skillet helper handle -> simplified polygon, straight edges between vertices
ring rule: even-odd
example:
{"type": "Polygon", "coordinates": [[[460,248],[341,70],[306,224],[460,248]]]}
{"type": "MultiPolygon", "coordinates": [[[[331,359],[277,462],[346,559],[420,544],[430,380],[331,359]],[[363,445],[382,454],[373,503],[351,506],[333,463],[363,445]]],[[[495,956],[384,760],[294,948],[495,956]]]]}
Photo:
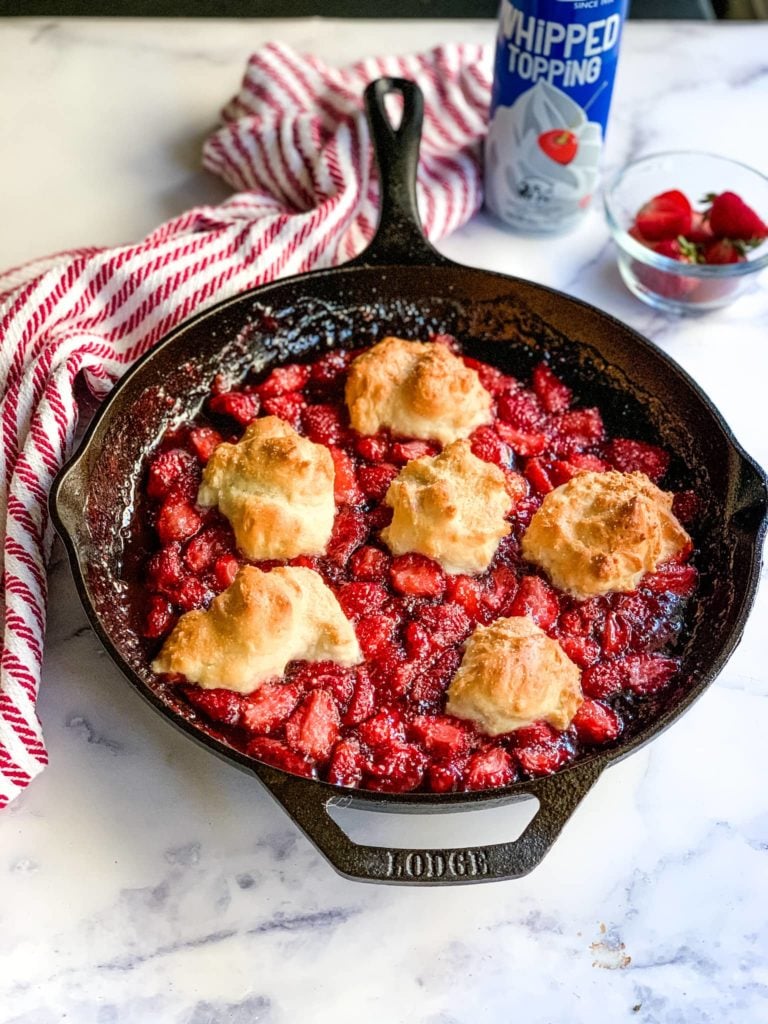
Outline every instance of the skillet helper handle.
{"type": "Polygon", "coordinates": [[[340,874],[350,879],[385,883],[425,885],[452,885],[519,878],[534,869],[542,860],[579,804],[598,778],[601,769],[587,762],[556,776],[531,781],[519,794],[536,796],[540,805],[532,820],[518,839],[510,842],[461,848],[427,849],[389,848],[356,844],[328,814],[331,805],[345,806],[348,800],[334,795],[315,781],[289,776],[263,765],[258,766],[257,772],[273,795],[316,847],[340,874]]]}
{"type": "Polygon", "coordinates": [[[380,188],[380,209],[378,226],[370,245],[351,262],[358,265],[388,264],[433,265],[448,262],[428,242],[423,232],[418,210],[416,186],[424,102],[420,88],[408,79],[384,77],[371,82],[365,90],[364,99],[379,174],[380,188]],[[390,94],[400,94],[403,101],[402,119],[398,128],[393,127],[384,101],[390,94]]]}

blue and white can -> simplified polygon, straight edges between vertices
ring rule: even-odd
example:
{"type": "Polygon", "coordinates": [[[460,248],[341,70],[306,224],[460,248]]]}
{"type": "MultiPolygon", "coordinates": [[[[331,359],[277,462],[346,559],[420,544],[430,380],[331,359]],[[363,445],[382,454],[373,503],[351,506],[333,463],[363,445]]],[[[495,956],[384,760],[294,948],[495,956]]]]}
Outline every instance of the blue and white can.
{"type": "Polygon", "coordinates": [[[598,178],[599,162],[606,129],[622,31],[628,0],[501,0],[489,129],[485,147],[485,176],[486,204],[495,214],[516,229],[532,232],[564,231],[575,225],[589,206],[598,178]]]}

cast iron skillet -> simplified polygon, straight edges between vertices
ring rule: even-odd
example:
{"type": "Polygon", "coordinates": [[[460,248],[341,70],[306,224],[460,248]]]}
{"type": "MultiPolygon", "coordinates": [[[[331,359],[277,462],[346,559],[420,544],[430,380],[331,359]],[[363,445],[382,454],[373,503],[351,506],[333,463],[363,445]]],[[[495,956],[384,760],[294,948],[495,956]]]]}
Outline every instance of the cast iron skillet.
{"type": "Polygon", "coordinates": [[[674,362],[633,330],[595,308],[538,284],[455,264],[438,254],[423,237],[417,212],[415,182],[423,104],[420,90],[408,80],[380,79],[367,88],[366,101],[382,182],[381,222],[369,248],[351,263],[264,286],[223,302],[178,327],[126,374],[94,420],[78,451],[53,483],[51,516],[66,545],[81,600],[99,639],[133,686],[168,719],[211,750],[257,776],[339,873],[351,878],[385,882],[442,884],[516,878],[536,867],[604,768],[634,751],[675,721],[718,675],[741,636],[757,583],[768,502],[767,479],[737,443],[709,399],[674,362]],[[167,427],[196,415],[217,372],[233,381],[287,359],[312,358],[330,347],[371,342],[389,333],[422,339],[430,331],[447,331],[461,338],[467,351],[510,372],[525,375],[544,352],[583,404],[600,404],[611,432],[660,441],[675,453],[670,486],[695,486],[706,508],[697,539],[701,588],[680,648],[683,680],[613,746],[543,779],[520,782],[500,790],[467,794],[384,794],[351,790],[286,774],[232,749],[159,689],[137,631],[138,614],[125,574],[124,558],[145,455],[167,427]],[[539,800],[539,811],[517,841],[463,849],[391,849],[354,844],[326,813],[331,804],[389,811],[429,812],[462,810],[508,803],[531,794],[539,800]],[[383,100],[391,92],[402,94],[405,109],[399,129],[392,128],[383,100]]]}

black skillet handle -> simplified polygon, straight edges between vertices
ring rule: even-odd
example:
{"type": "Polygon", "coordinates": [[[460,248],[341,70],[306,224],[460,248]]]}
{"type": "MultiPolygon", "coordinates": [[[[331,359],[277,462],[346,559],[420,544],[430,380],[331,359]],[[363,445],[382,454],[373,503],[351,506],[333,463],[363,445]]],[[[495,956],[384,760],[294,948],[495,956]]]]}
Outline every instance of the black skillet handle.
{"type": "Polygon", "coordinates": [[[319,782],[288,775],[264,765],[256,766],[258,776],[310,840],[340,874],[350,879],[398,884],[443,885],[514,879],[529,873],[540,863],[583,798],[598,778],[601,767],[586,762],[556,776],[532,781],[519,791],[521,796],[535,795],[540,805],[534,817],[520,837],[512,842],[450,849],[408,849],[367,846],[354,843],[329,815],[328,806],[346,806],[351,800],[319,782]]]}
{"type": "Polygon", "coordinates": [[[422,92],[415,83],[406,79],[385,77],[371,82],[365,90],[365,105],[379,172],[380,190],[380,210],[378,227],[368,247],[350,263],[357,265],[391,264],[419,265],[436,265],[450,262],[434,249],[424,236],[418,211],[416,183],[424,105],[422,92]],[[392,126],[384,101],[391,94],[401,94],[403,101],[402,121],[397,129],[392,126]]]}

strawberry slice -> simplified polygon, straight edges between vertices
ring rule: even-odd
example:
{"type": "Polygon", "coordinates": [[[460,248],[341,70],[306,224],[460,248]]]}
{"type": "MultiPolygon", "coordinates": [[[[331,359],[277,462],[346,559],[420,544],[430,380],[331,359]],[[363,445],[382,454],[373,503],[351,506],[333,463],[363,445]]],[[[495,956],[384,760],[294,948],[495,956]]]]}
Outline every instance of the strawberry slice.
{"type": "Polygon", "coordinates": [[[393,442],[390,449],[389,455],[393,462],[399,464],[405,464],[410,461],[416,459],[435,455],[438,450],[438,446],[432,443],[421,440],[416,440],[408,442],[393,442]]]}
{"type": "Polygon", "coordinates": [[[356,787],[361,782],[365,763],[365,758],[362,753],[359,742],[354,737],[348,737],[337,742],[333,750],[327,771],[327,780],[332,784],[349,787],[356,787]]]}
{"type": "Polygon", "coordinates": [[[233,554],[225,554],[216,560],[214,567],[214,578],[217,586],[223,590],[230,586],[234,580],[240,567],[238,560],[233,554]]]}
{"type": "Polygon", "coordinates": [[[538,577],[532,576],[525,576],[520,581],[518,589],[510,608],[510,616],[529,616],[544,630],[550,629],[557,619],[560,611],[558,598],[556,592],[544,581],[538,577]]]}
{"type": "Polygon", "coordinates": [[[381,583],[388,579],[391,560],[389,555],[377,548],[370,546],[364,546],[354,552],[350,561],[350,572],[357,580],[381,583]]]}
{"type": "Polygon", "coordinates": [[[373,713],[375,701],[375,690],[366,667],[361,667],[356,670],[356,677],[354,693],[347,709],[343,717],[343,724],[349,726],[355,725],[366,719],[373,713]]]}
{"type": "Polygon", "coordinates": [[[561,744],[539,745],[516,748],[516,756],[521,768],[531,776],[543,776],[552,774],[568,761],[570,755],[566,747],[561,744]]]}
{"type": "Polygon", "coordinates": [[[202,525],[202,520],[200,516],[188,501],[179,499],[172,495],[162,505],[156,521],[156,531],[162,544],[166,545],[174,541],[183,541],[195,535],[202,525]]]}
{"type": "Polygon", "coordinates": [[[571,660],[582,668],[586,668],[594,664],[599,658],[601,654],[600,645],[595,641],[585,637],[564,634],[557,637],[559,643],[562,649],[571,660]]]}
{"type": "Polygon", "coordinates": [[[313,363],[310,369],[310,376],[313,381],[323,384],[328,384],[334,382],[345,373],[348,366],[353,357],[353,353],[343,349],[338,349],[329,352],[313,363]]]}
{"type": "Polygon", "coordinates": [[[470,436],[471,449],[474,455],[481,460],[493,463],[503,468],[509,467],[512,462],[512,456],[509,448],[494,429],[488,426],[480,426],[470,436]]]}
{"type": "Polygon", "coordinates": [[[329,450],[334,463],[334,498],[337,504],[355,505],[362,501],[363,495],[357,483],[354,460],[343,450],[332,445],[329,450]]]}
{"type": "Polygon", "coordinates": [[[390,792],[408,792],[418,787],[422,781],[427,764],[427,759],[423,752],[415,745],[399,741],[394,741],[377,749],[374,756],[367,766],[367,771],[372,776],[368,787],[375,790],[390,792]]]}
{"type": "Polygon", "coordinates": [[[301,428],[303,412],[307,403],[301,394],[293,392],[286,394],[265,398],[262,403],[262,409],[265,414],[276,416],[283,420],[296,430],[301,428]]]}
{"type": "Polygon", "coordinates": [[[553,490],[554,484],[545,463],[540,459],[535,457],[528,459],[525,465],[524,472],[526,477],[534,489],[540,494],[545,494],[553,490]]]}
{"type": "Polygon", "coordinates": [[[362,650],[366,657],[371,658],[375,657],[380,651],[389,649],[393,641],[393,636],[396,624],[392,617],[384,614],[370,614],[363,617],[357,622],[355,627],[358,640],[362,650]]]}
{"type": "Polygon", "coordinates": [[[534,391],[544,409],[549,413],[560,412],[568,408],[572,399],[572,392],[555,374],[547,364],[543,362],[534,367],[532,378],[532,383],[534,391]]]}
{"type": "Polygon", "coordinates": [[[472,629],[472,622],[462,606],[457,603],[445,603],[440,605],[423,607],[419,614],[418,620],[429,636],[432,643],[440,647],[444,647],[461,643],[468,635],[472,629]]]}
{"type": "Polygon", "coordinates": [[[310,693],[288,719],[285,726],[285,734],[287,743],[294,751],[316,761],[327,760],[338,738],[340,723],[339,711],[333,696],[326,690],[319,689],[310,693]]]}
{"type": "Polygon", "coordinates": [[[371,582],[359,582],[355,581],[344,585],[338,591],[336,596],[343,611],[348,618],[355,620],[365,615],[378,611],[382,606],[389,596],[387,591],[379,584],[371,582]]]}
{"type": "Polygon", "coordinates": [[[654,573],[646,575],[641,582],[641,587],[654,593],[671,593],[681,597],[689,597],[695,590],[698,578],[698,571],[692,565],[682,565],[670,564],[662,567],[654,573]]]}
{"type": "Polygon", "coordinates": [[[657,691],[667,684],[678,669],[678,660],[660,655],[634,654],[617,660],[593,666],[582,673],[582,688],[585,696],[596,699],[602,699],[625,688],[639,694],[649,694],[657,691]]]}
{"type": "Polygon", "coordinates": [[[242,712],[243,726],[251,733],[268,734],[276,730],[294,710],[300,698],[302,691],[300,686],[281,682],[265,682],[245,700],[242,712]]]}
{"type": "Polygon", "coordinates": [[[639,471],[645,474],[655,483],[659,483],[669,469],[670,457],[665,450],[657,446],[637,440],[622,438],[614,438],[605,446],[604,453],[605,459],[616,469],[625,473],[639,471]]]}
{"type": "Polygon", "coordinates": [[[445,589],[445,575],[440,565],[431,559],[414,551],[397,557],[393,559],[390,571],[391,583],[395,590],[402,594],[413,596],[441,598],[445,589]]]}
{"type": "Polygon", "coordinates": [[[313,767],[304,757],[291,750],[282,742],[268,737],[258,737],[250,742],[245,749],[246,754],[267,764],[293,774],[308,777],[313,777],[313,767]]]}
{"type": "Polygon", "coordinates": [[[149,598],[147,611],[145,615],[142,635],[147,638],[157,639],[169,633],[176,620],[171,603],[165,598],[157,594],[153,594],[149,598]]]}
{"type": "Polygon", "coordinates": [[[264,381],[255,388],[261,398],[273,397],[300,390],[305,386],[310,377],[310,366],[299,364],[288,364],[274,369],[264,381]]]}
{"type": "Polygon", "coordinates": [[[259,410],[259,400],[257,395],[240,392],[229,391],[220,393],[213,396],[209,399],[208,407],[211,412],[220,415],[229,417],[244,427],[255,418],[259,410]]]}
{"type": "Polygon", "coordinates": [[[490,365],[465,355],[463,361],[465,365],[476,372],[483,387],[496,398],[517,384],[516,380],[490,365]]]}
{"type": "Polygon", "coordinates": [[[411,699],[413,703],[427,707],[434,707],[442,702],[444,693],[457,670],[461,660],[461,653],[454,648],[448,648],[424,671],[415,678],[411,690],[411,699]]]}
{"type": "Polygon", "coordinates": [[[172,597],[184,577],[185,571],[181,556],[181,549],[179,543],[172,543],[151,556],[148,562],[146,571],[147,581],[151,588],[159,591],[164,595],[172,597]]]}
{"type": "Polygon", "coordinates": [[[547,449],[548,439],[546,435],[539,433],[524,432],[500,420],[495,424],[496,434],[517,454],[523,456],[531,456],[540,454],[547,449]]]}
{"type": "Polygon", "coordinates": [[[483,589],[481,585],[475,578],[465,575],[448,575],[446,582],[446,595],[449,601],[459,604],[473,621],[477,621],[482,615],[482,606],[483,589]]]}
{"type": "Polygon", "coordinates": [[[314,442],[330,446],[339,444],[345,432],[341,420],[340,410],[335,406],[327,404],[306,405],[302,412],[302,425],[308,437],[314,442]]]}
{"type": "Polygon", "coordinates": [[[160,453],[150,463],[147,476],[146,491],[149,497],[156,499],[164,499],[172,494],[191,500],[195,498],[199,484],[199,471],[192,455],[186,451],[174,448],[160,453]]]}
{"type": "Polygon", "coordinates": [[[359,486],[366,497],[375,501],[380,501],[385,497],[390,485],[399,472],[398,467],[386,462],[371,466],[363,466],[358,469],[357,477],[359,486]]]}
{"type": "Polygon", "coordinates": [[[433,715],[422,715],[413,719],[409,726],[409,732],[412,738],[417,740],[429,753],[447,759],[454,758],[467,752],[472,744],[472,737],[466,726],[447,716],[433,715]]]}
{"type": "Polygon", "coordinates": [[[692,229],[693,212],[690,202],[684,194],[678,190],[671,190],[655,196],[640,208],[635,219],[635,226],[642,236],[649,241],[659,241],[663,239],[673,239],[680,235],[685,235],[692,229]]]}
{"type": "Polygon", "coordinates": [[[768,237],[768,225],[735,193],[727,191],[718,195],[707,197],[711,202],[708,218],[712,232],[716,237],[749,242],[760,241],[768,237]]]}
{"type": "Polygon", "coordinates": [[[326,557],[336,564],[342,566],[346,564],[352,552],[363,543],[367,536],[368,529],[365,516],[358,511],[351,509],[343,509],[336,516],[331,537],[327,546],[326,557]]]}
{"type": "Polygon", "coordinates": [[[357,734],[361,740],[371,748],[376,748],[405,740],[405,728],[402,716],[397,710],[389,708],[381,710],[358,726],[357,734]]]}
{"type": "Polygon", "coordinates": [[[229,690],[220,688],[208,689],[190,685],[182,689],[187,700],[195,709],[200,711],[212,722],[236,727],[240,722],[244,706],[244,698],[239,694],[229,690]]]}
{"type": "Polygon", "coordinates": [[[368,462],[378,463],[385,460],[389,452],[389,443],[386,437],[374,435],[372,436],[362,436],[357,438],[354,443],[355,451],[368,462]]]}
{"type": "Polygon", "coordinates": [[[498,400],[498,415],[501,420],[522,431],[536,433],[544,422],[545,416],[540,404],[533,393],[521,387],[517,387],[504,393],[498,400]]]}
{"type": "Polygon", "coordinates": [[[340,705],[346,705],[353,696],[356,680],[356,674],[354,669],[345,667],[329,661],[322,662],[308,662],[300,663],[292,670],[290,680],[302,691],[312,689],[325,689],[329,691],[340,705]]]}
{"type": "Polygon", "coordinates": [[[449,760],[434,760],[430,762],[427,771],[429,787],[433,792],[443,793],[460,791],[463,785],[464,777],[468,761],[468,757],[461,757],[449,760]]]}
{"type": "Polygon", "coordinates": [[[608,742],[616,739],[620,734],[622,726],[621,720],[614,710],[597,701],[586,699],[581,705],[573,719],[572,724],[579,739],[586,744],[596,744],[608,742]]]}
{"type": "Polygon", "coordinates": [[[202,426],[191,429],[189,436],[189,444],[199,461],[203,464],[207,463],[216,447],[223,442],[223,438],[219,432],[212,427],[202,426]]]}
{"type": "Polygon", "coordinates": [[[467,764],[465,774],[465,789],[475,791],[509,785],[515,780],[515,768],[513,760],[509,753],[503,748],[499,746],[493,746],[477,752],[471,756],[467,764]]]}

